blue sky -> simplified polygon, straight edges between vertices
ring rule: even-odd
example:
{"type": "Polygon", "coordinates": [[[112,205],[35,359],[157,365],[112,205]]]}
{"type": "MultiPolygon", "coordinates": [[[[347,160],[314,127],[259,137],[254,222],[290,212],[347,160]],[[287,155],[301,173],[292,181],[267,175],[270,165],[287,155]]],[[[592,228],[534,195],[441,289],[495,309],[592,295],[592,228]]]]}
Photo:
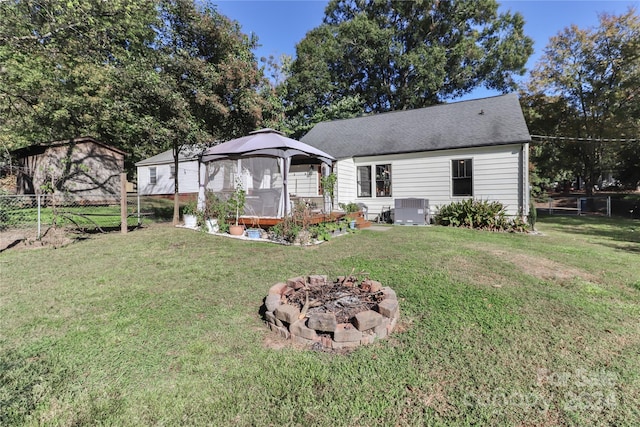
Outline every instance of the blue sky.
{"type": "MultiPolygon", "coordinates": [[[[295,57],[295,45],[312,29],[321,24],[327,0],[213,0],[219,12],[239,22],[244,33],[257,35],[261,46],[255,52],[257,58],[273,55],[278,58],[281,54],[287,54],[295,57]]],[[[640,1],[592,1],[578,0],[570,1],[514,0],[501,2],[500,11],[520,12],[525,18],[525,33],[534,39],[534,52],[527,65],[527,69],[533,68],[550,37],[572,24],[585,28],[596,26],[598,22],[598,13],[604,12],[617,15],[625,12],[633,5],[640,14],[640,1]]],[[[496,94],[480,88],[466,98],[474,98],[496,94]]]]}

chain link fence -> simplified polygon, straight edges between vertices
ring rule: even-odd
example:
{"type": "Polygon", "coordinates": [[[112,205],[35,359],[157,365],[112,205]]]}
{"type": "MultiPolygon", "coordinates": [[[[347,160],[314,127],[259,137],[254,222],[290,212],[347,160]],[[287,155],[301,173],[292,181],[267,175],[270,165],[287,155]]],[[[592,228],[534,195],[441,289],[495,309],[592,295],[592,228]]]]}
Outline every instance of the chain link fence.
{"type": "MultiPolygon", "coordinates": [[[[18,231],[38,240],[51,227],[84,232],[105,232],[121,230],[122,222],[120,197],[106,197],[102,194],[96,195],[44,194],[46,195],[0,195],[0,237],[7,237],[10,233],[18,231]]],[[[146,222],[171,221],[173,212],[173,201],[168,199],[155,198],[133,194],[127,195],[126,212],[127,228],[134,228],[142,225],[146,222]]]]}
{"type": "Polygon", "coordinates": [[[591,215],[627,217],[636,218],[640,217],[640,198],[636,199],[632,197],[626,196],[612,197],[614,196],[596,196],[592,197],[576,196],[568,196],[564,197],[550,197],[545,201],[541,201],[536,204],[538,211],[554,215],[591,215]]]}

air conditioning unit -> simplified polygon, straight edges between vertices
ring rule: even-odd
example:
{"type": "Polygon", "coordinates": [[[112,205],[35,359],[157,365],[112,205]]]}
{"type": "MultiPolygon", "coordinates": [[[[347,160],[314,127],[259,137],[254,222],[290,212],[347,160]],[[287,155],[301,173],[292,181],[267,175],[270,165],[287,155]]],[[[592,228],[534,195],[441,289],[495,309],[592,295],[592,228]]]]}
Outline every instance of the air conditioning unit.
{"type": "Polygon", "coordinates": [[[395,199],[394,220],[394,224],[399,225],[424,225],[429,224],[430,220],[429,207],[429,203],[428,199],[410,198],[405,199],[395,199]]]}

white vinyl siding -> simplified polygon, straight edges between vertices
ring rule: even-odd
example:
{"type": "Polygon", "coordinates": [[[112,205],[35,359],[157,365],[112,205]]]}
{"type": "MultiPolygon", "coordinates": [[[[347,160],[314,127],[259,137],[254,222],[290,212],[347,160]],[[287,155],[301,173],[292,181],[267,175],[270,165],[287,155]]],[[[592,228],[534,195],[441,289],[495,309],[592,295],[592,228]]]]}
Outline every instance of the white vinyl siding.
{"type": "Polygon", "coordinates": [[[288,176],[289,192],[292,196],[303,197],[319,197],[319,186],[320,182],[319,177],[319,165],[291,165],[288,176]]]}
{"type": "Polygon", "coordinates": [[[337,189],[334,195],[336,204],[341,203],[346,204],[356,199],[356,169],[354,159],[349,158],[347,159],[340,160],[335,163],[333,172],[337,174],[337,189]]]}
{"type": "MultiPolygon", "coordinates": [[[[174,193],[174,179],[172,176],[172,164],[159,164],[148,166],[137,166],[138,188],[138,192],[142,195],[168,195],[174,193]],[[155,184],[151,183],[151,168],[155,168],[155,184]]],[[[180,193],[198,193],[198,161],[179,162],[178,172],[179,188],[180,193]]]]}
{"type": "Polygon", "coordinates": [[[337,175],[339,188],[351,186],[353,190],[347,194],[341,193],[339,201],[343,203],[353,202],[367,204],[370,218],[374,218],[383,209],[392,208],[396,198],[429,198],[430,209],[434,213],[438,207],[466,197],[452,197],[451,161],[455,159],[473,159],[473,198],[483,200],[498,201],[506,205],[508,215],[517,215],[520,200],[519,189],[522,185],[520,163],[521,144],[512,145],[402,154],[354,158],[352,165],[346,160],[338,161],[338,170],[351,169],[353,174],[342,173],[337,175]],[[377,164],[391,164],[393,189],[392,198],[357,198],[355,193],[356,179],[355,173],[356,167],[377,164]]]}

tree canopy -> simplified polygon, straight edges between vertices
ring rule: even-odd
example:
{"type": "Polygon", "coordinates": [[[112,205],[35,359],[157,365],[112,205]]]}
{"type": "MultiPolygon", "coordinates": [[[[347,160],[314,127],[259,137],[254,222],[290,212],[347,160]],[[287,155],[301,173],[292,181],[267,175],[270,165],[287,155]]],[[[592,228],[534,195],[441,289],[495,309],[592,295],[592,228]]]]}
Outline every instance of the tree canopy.
{"type": "MultiPolygon", "coordinates": [[[[331,0],[326,8],[323,24],[309,32],[297,46],[297,56],[291,67],[287,85],[286,96],[289,104],[288,115],[302,125],[312,123],[318,118],[318,112],[326,111],[345,99],[358,100],[360,107],[357,112],[378,112],[422,107],[464,95],[481,86],[505,92],[517,89],[513,76],[524,74],[524,66],[532,51],[533,41],[523,33],[524,20],[520,14],[498,14],[498,3],[493,0],[427,0],[405,1],[375,0],[331,0]]],[[[353,104],[347,103],[348,111],[354,112],[353,104]]]]}
{"type": "Polygon", "coordinates": [[[128,152],[128,168],[137,160],[183,144],[206,143],[237,136],[255,128],[270,112],[264,93],[265,81],[252,52],[257,40],[242,34],[237,23],[218,13],[209,2],[189,0],[71,0],[63,2],[55,0],[12,0],[0,2],[0,94],[0,142],[11,149],[42,141],[66,139],[81,135],[91,135],[128,152]]]}
{"type": "Polygon", "coordinates": [[[634,8],[618,16],[603,14],[599,15],[599,25],[594,28],[582,29],[572,25],[551,38],[539,62],[531,73],[530,80],[521,98],[524,105],[531,134],[569,137],[566,141],[551,140],[534,150],[534,159],[544,175],[555,177],[568,173],[584,178],[587,193],[591,194],[594,186],[605,172],[615,169],[628,184],[637,185],[640,180],[640,172],[638,168],[640,127],[640,20],[634,8]],[[606,141],[608,139],[624,139],[630,141],[618,143],[606,141]],[[579,137],[589,141],[578,141],[579,137]]]}

